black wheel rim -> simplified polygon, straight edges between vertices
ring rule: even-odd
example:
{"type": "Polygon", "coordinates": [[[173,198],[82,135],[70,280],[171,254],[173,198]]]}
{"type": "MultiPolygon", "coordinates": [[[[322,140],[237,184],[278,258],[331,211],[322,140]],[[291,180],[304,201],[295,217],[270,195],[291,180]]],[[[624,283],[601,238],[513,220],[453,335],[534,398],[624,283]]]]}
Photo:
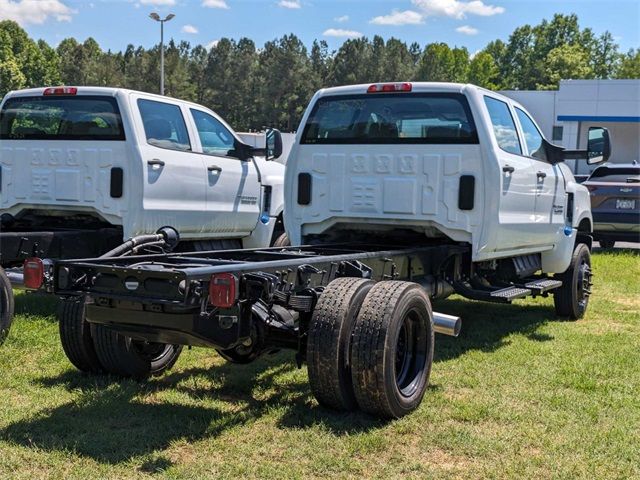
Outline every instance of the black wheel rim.
{"type": "Polygon", "coordinates": [[[153,362],[161,359],[170,353],[172,345],[162,343],[139,341],[132,341],[133,348],[139,356],[148,361],[153,362]]]}
{"type": "Polygon", "coordinates": [[[576,293],[578,306],[581,310],[585,310],[588,304],[590,293],[591,295],[592,279],[592,274],[590,266],[586,259],[583,258],[578,268],[576,286],[577,291],[576,293]]]}
{"type": "Polygon", "coordinates": [[[406,314],[402,321],[395,347],[395,373],[396,385],[401,394],[406,397],[410,397],[419,390],[425,367],[428,347],[425,322],[421,320],[421,316],[416,311],[412,310],[406,314]]]}

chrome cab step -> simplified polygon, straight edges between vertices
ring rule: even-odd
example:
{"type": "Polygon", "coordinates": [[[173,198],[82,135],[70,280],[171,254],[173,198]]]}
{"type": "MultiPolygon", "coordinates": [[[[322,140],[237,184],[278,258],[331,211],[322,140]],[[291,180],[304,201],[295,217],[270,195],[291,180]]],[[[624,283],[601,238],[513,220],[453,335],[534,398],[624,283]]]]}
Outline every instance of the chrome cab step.
{"type": "Polygon", "coordinates": [[[490,294],[491,298],[502,299],[508,302],[519,298],[523,298],[528,296],[532,294],[531,290],[527,288],[523,288],[514,286],[492,291],[490,294]]]}
{"type": "Polygon", "coordinates": [[[558,280],[547,278],[531,278],[523,280],[525,284],[514,284],[506,286],[496,286],[484,285],[475,287],[466,282],[453,282],[454,290],[459,294],[469,299],[500,303],[510,303],[514,300],[531,296],[535,297],[540,295],[547,296],[549,292],[562,286],[562,282],[558,280]]]}
{"type": "Polygon", "coordinates": [[[562,282],[558,280],[552,279],[539,279],[528,282],[523,286],[531,291],[535,294],[539,295],[549,291],[553,290],[562,286],[562,282]]]}

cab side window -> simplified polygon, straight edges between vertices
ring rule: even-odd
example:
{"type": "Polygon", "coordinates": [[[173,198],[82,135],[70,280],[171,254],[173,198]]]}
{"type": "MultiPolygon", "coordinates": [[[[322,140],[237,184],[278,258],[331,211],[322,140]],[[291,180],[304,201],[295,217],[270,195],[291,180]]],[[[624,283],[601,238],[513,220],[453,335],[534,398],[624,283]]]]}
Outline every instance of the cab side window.
{"type": "Polygon", "coordinates": [[[541,160],[546,160],[546,155],[544,149],[542,133],[540,133],[532,119],[523,111],[516,107],[516,112],[522,128],[524,136],[524,141],[527,147],[529,156],[541,160]]]}
{"type": "Polygon", "coordinates": [[[498,144],[501,149],[513,154],[522,155],[522,150],[513,118],[508,107],[507,103],[501,101],[493,98],[484,96],[484,100],[493,126],[494,134],[498,144]]]}
{"type": "Polygon", "coordinates": [[[211,115],[196,109],[191,109],[191,111],[202,146],[203,153],[212,155],[236,157],[235,152],[235,138],[227,128],[217,119],[211,115]]]}
{"type": "Polygon", "coordinates": [[[139,99],[137,103],[142,119],[145,131],[147,142],[151,145],[162,148],[183,151],[191,151],[191,146],[185,122],[180,107],[172,104],[144,99],[139,99]]]}

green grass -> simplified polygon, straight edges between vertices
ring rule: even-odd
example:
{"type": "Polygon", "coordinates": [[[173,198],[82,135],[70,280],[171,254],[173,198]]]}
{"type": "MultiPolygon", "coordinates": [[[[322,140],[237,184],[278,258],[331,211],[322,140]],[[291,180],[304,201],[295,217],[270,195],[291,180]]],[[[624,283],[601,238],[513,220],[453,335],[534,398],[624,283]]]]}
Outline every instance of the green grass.
{"type": "Polygon", "coordinates": [[[438,336],[430,387],[420,408],[413,414],[398,421],[382,422],[362,414],[339,414],[320,407],[309,392],[306,369],[298,370],[289,351],[267,357],[247,366],[227,365],[213,350],[197,349],[185,351],[175,368],[164,376],[142,383],[82,375],[69,365],[58,342],[54,299],[25,295],[17,296],[17,316],[9,339],[0,349],[0,478],[303,478],[335,477],[342,478],[640,478],[640,255],[619,251],[594,254],[595,286],[587,317],[578,322],[556,320],[551,299],[536,299],[509,306],[491,305],[454,299],[440,302],[435,309],[463,316],[464,329],[459,339],[438,336]]]}

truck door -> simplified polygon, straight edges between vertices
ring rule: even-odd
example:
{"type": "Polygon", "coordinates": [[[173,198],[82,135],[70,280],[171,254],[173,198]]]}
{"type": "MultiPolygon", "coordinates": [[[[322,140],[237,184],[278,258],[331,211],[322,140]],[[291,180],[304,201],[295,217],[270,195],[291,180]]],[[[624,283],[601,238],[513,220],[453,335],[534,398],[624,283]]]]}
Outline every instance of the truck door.
{"type": "Polygon", "coordinates": [[[500,250],[506,250],[536,245],[534,218],[535,214],[535,202],[536,188],[532,160],[524,155],[524,150],[518,135],[514,119],[508,104],[491,96],[485,96],[484,99],[493,129],[494,136],[499,148],[496,152],[500,170],[500,198],[498,208],[499,226],[498,239],[497,243],[500,250]]]}
{"type": "Polygon", "coordinates": [[[153,100],[133,95],[141,118],[139,149],[141,153],[143,174],[143,210],[138,230],[148,232],[165,225],[174,226],[183,237],[198,237],[203,230],[206,218],[206,169],[201,155],[193,152],[193,143],[189,136],[184,116],[188,113],[181,108],[180,104],[153,100]]]}
{"type": "Polygon", "coordinates": [[[552,245],[555,241],[556,236],[564,226],[565,213],[564,180],[557,165],[552,165],[547,161],[543,144],[543,136],[530,116],[520,108],[515,107],[516,112],[520,125],[523,139],[527,154],[531,159],[534,172],[536,176],[535,191],[535,214],[536,234],[539,238],[539,244],[552,245]]]}
{"type": "Polygon", "coordinates": [[[221,236],[241,237],[250,234],[255,228],[260,215],[261,188],[255,163],[251,160],[240,160],[236,152],[237,139],[226,125],[212,114],[200,109],[190,108],[190,115],[196,130],[199,142],[198,149],[205,164],[207,229],[221,236]]]}

